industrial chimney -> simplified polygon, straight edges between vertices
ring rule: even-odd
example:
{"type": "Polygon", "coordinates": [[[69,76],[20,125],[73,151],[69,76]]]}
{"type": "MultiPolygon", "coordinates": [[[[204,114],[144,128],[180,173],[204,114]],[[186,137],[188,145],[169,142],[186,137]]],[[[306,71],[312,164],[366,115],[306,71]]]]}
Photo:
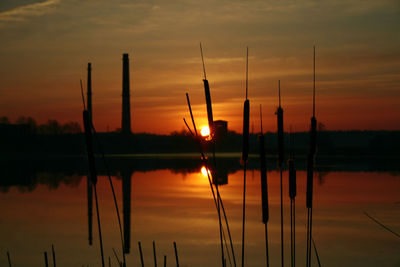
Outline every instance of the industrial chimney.
{"type": "Polygon", "coordinates": [[[91,63],[88,63],[87,74],[87,111],[88,109],[90,123],[92,123],[92,89],[91,72],[91,63]]]}
{"type": "Polygon", "coordinates": [[[131,134],[131,128],[130,107],[130,91],[129,70],[129,61],[128,54],[123,54],[123,76],[122,107],[122,125],[121,129],[123,134],[131,134]]]}

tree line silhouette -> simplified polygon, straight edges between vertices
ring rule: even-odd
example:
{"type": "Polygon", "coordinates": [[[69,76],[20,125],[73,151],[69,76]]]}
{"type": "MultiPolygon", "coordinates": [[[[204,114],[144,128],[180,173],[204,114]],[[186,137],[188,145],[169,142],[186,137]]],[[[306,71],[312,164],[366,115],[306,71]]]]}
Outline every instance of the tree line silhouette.
{"type": "MultiPolygon", "coordinates": [[[[83,155],[85,151],[85,145],[84,138],[80,124],[75,122],[60,123],[56,120],[49,119],[46,123],[39,124],[31,117],[20,116],[13,124],[8,118],[3,116],[0,120],[0,142],[3,158],[11,155],[20,156],[33,156],[38,154],[53,155],[83,155]]],[[[324,125],[320,123],[317,139],[318,155],[321,157],[334,155],[355,156],[359,155],[376,157],[397,156],[400,149],[400,131],[362,131],[358,130],[346,131],[328,131],[324,125]]],[[[130,154],[161,153],[198,153],[198,148],[191,135],[186,130],[172,132],[168,135],[162,135],[146,133],[139,133],[124,135],[119,132],[100,132],[96,134],[94,151],[98,154],[102,151],[107,154],[121,154],[126,153],[130,154]]],[[[215,145],[217,152],[241,152],[242,135],[233,131],[229,131],[223,136],[217,137],[215,145]]],[[[309,142],[308,132],[295,132],[293,136],[293,147],[288,149],[293,149],[296,157],[304,157],[307,153],[309,142]]],[[[276,132],[266,132],[265,137],[266,152],[270,155],[276,155],[277,149],[276,132]]],[[[249,153],[258,153],[258,133],[249,133],[249,153]]],[[[285,142],[289,143],[289,133],[284,133],[285,142]]],[[[203,140],[202,144],[206,150],[210,143],[203,140]]]]}
{"type": "Polygon", "coordinates": [[[80,125],[78,122],[69,122],[62,124],[57,121],[53,119],[49,119],[46,123],[38,124],[35,119],[29,116],[21,116],[16,119],[14,123],[11,123],[10,119],[3,115],[0,119],[0,124],[2,127],[3,132],[5,128],[12,128],[14,125],[14,130],[19,131],[23,133],[30,134],[75,134],[83,132],[80,125]]]}

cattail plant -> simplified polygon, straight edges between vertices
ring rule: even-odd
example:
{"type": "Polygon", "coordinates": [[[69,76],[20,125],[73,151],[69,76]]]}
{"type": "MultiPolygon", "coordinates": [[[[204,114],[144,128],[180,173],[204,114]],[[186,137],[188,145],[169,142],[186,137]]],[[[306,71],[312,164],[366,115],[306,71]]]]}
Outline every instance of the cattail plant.
{"type": "Polygon", "coordinates": [[[56,259],[54,246],[52,243],[52,251],[53,263],[53,267],[56,267],[56,259]]]}
{"type": "Polygon", "coordinates": [[[140,253],[141,266],[144,267],[143,253],[142,250],[141,243],[142,242],[138,241],[139,255],[140,253]]]}
{"type": "Polygon", "coordinates": [[[277,124],[278,144],[278,166],[281,170],[284,160],[284,133],[283,114],[283,109],[281,105],[281,96],[280,83],[280,79],[278,82],[278,94],[279,105],[275,114],[277,115],[277,124]]]}
{"type": "Polygon", "coordinates": [[[248,48],[247,46],[246,55],[246,92],[245,96],[246,98],[244,102],[243,123],[243,141],[242,152],[243,170],[243,203],[242,226],[242,267],[244,267],[245,251],[245,214],[246,192],[246,172],[248,156],[249,148],[249,112],[250,106],[249,108],[248,91],[248,48]]]}
{"type": "Polygon", "coordinates": [[[9,267],[12,267],[10,255],[9,251],[7,251],[7,257],[9,265],[9,267]]]}
{"type": "Polygon", "coordinates": [[[121,267],[125,266],[123,264],[123,262],[121,262],[114,248],[112,248],[114,256],[115,256],[116,261],[117,261],[119,266],[121,267]]]}
{"type": "Polygon", "coordinates": [[[125,249],[120,216],[115,192],[110,173],[104,154],[101,144],[99,140],[94,126],[92,120],[92,102],[91,98],[92,94],[91,77],[91,63],[88,63],[87,99],[87,108],[86,108],[84,96],[83,91],[82,81],[80,81],[82,98],[84,110],[83,118],[84,120],[85,133],[89,165],[89,175],[87,183],[88,205],[88,221],[89,241],[89,245],[92,245],[92,197],[93,199],[92,185],[95,190],[96,209],[98,221],[100,241],[101,252],[102,256],[102,262],[104,267],[104,262],[102,241],[101,230],[98,207],[97,192],[96,188],[97,178],[94,162],[93,144],[92,137],[92,130],[95,137],[102,156],[103,161],[106,168],[108,178],[110,186],[112,191],[119,227],[122,249],[122,254],[123,262],[120,266],[126,267],[125,249]]]}
{"type": "Polygon", "coordinates": [[[279,105],[275,114],[277,115],[277,124],[278,146],[278,167],[280,171],[280,196],[281,218],[281,266],[283,267],[284,265],[284,248],[283,227],[283,194],[282,179],[283,181],[282,175],[283,169],[282,171],[282,166],[284,159],[284,138],[283,117],[283,110],[281,106],[281,98],[280,83],[280,79],[278,82],[279,104],[279,105]]]}
{"type": "Polygon", "coordinates": [[[47,252],[44,252],[44,255],[45,267],[48,267],[48,259],[47,252]]]}
{"type": "Polygon", "coordinates": [[[175,255],[177,267],[179,267],[179,262],[177,248],[175,240],[173,243],[175,255]]]}
{"type": "Polygon", "coordinates": [[[203,81],[204,83],[205,96],[207,111],[207,115],[210,133],[210,137],[212,138],[214,134],[213,121],[213,114],[211,102],[211,96],[210,92],[209,83],[206,76],[205,65],[204,60],[202,46],[200,42],[200,48],[202,60],[204,77],[203,81]]]}
{"type": "Polygon", "coordinates": [[[154,263],[154,267],[157,267],[157,261],[156,252],[156,248],[155,241],[153,241],[153,249],[154,263]]]}
{"type": "Polygon", "coordinates": [[[93,240],[93,233],[92,229],[93,219],[93,190],[91,181],[89,175],[87,178],[87,201],[88,219],[88,238],[89,244],[91,247],[93,240]]]}
{"type": "MultiPolygon", "coordinates": [[[[126,263],[125,250],[126,246],[125,245],[125,241],[123,236],[121,220],[118,206],[117,199],[110,172],[104,153],[101,143],[97,135],[97,133],[94,126],[92,124],[92,129],[96,138],[97,144],[101,154],[106,171],[113,197],[116,214],[117,216],[120,235],[121,244],[122,252],[122,258],[123,262],[120,264],[122,267],[126,267],[126,263]]],[[[128,179],[129,183],[129,186],[125,187],[126,189],[127,187],[127,191],[130,191],[130,183],[130,179],[128,179]]]]}
{"type": "MultiPolygon", "coordinates": [[[[221,197],[219,195],[218,199],[215,194],[212,181],[210,176],[211,176],[209,165],[206,157],[202,149],[203,149],[200,143],[196,126],[190,103],[189,95],[190,94],[186,93],[187,102],[194,130],[194,132],[191,130],[188,124],[184,118],[183,120],[188,130],[195,139],[197,144],[198,145],[201,156],[201,158],[206,167],[207,176],[212,194],[217,212],[219,211],[218,202],[220,205],[220,207],[224,216],[226,228],[227,228],[227,232],[229,237],[230,244],[234,266],[236,267],[236,260],[234,251],[233,244],[226,212],[224,208],[223,202],[221,197]]],[[[220,228],[222,233],[222,237],[223,237],[225,243],[227,243],[225,237],[224,230],[220,228]]],[[[230,257],[229,253],[228,252],[228,257],[230,257]]],[[[223,264],[225,265],[225,259],[223,264]]],[[[217,193],[218,195],[218,190],[217,193]]]]}
{"type": "MultiPolygon", "coordinates": [[[[211,101],[211,97],[209,85],[206,75],[204,60],[201,42],[200,44],[200,49],[203,67],[204,76],[203,83],[204,81],[205,97],[206,101],[207,113],[209,127],[211,142],[212,142],[213,156],[214,167],[216,167],[215,146],[215,141],[213,137],[214,136],[213,117],[212,106],[211,101]]],[[[220,234],[221,254],[222,266],[224,267],[225,258],[224,253],[223,241],[222,232],[221,213],[220,208],[220,195],[218,187],[218,183],[215,183],[215,185],[217,193],[217,206],[219,225],[220,234]]]]}
{"type": "MultiPolygon", "coordinates": [[[[92,98],[92,83],[91,74],[92,72],[91,63],[88,63],[87,74],[87,109],[85,106],[85,102],[83,93],[82,80],[81,82],[82,98],[84,106],[88,113],[90,130],[93,131],[95,137],[97,142],[98,147],[101,153],[104,164],[106,169],[107,175],[112,192],[117,216],[120,233],[121,242],[122,248],[122,256],[123,262],[122,266],[126,267],[125,251],[129,251],[129,239],[125,247],[124,238],[122,232],[122,228],[120,216],[118,207],[117,200],[109,169],[104,154],[101,143],[97,136],[95,128],[93,124],[92,98]]],[[[92,245],[92,211],[93,207],[92,203],[93,195],[92,182],[88,175],[87,182],[87,187],[88,209],[88,225],[89,245],[92,245]]]]}
{"type": "Polygon", "coordinates": [[[310,136],[310,148],[307,160],[307,187],[306,196],[307,218],[307,233],[306,266],[309,267],[311,266],[311,253],[312,231],[312,219],[313,197],[313,183],[314,169],[314,165],[316,150],[316,139],[317,131],[316,127],[317,123],[315,115],[315,47],[314,45],[313,54],[313,115],[311,119],[310,136]]]}
{"type": "Polygon", "coordinates": [[[260,150],[259,148],[260,154],[260,165],[261,183],[261,187],[262,209],[262,221],[265,226],[265,231],[266,253],[266,259],[267,267],[269,266],[269,260],[268,237],[268,227],[269,215],[268,192],[267,175],[266,160],[265,143],[262,125],[262,108],[260,104],[260,131],[259,142],[260,150]]]}
{"type": "Polygon", "coordinates": [[[289,175],[289,191],[290,203],[291,237],[291,266],[295,266],[295,198],[297,193],[296,184],[296,170],[294,162],[294,151],[293,147],[294,141],[293,143],[294,136],[292,132],[291,131],[290,138],[290,146],[291,148],[290,157],[288,161],[289,175]]]}
{"type": "MultiPolygon", "coordinates": [[[[88,211],[88,238],[89,244],[91,247],[93,240],[92,226],[93,210],[93,190],[92,186],[89,175],[87,178],[87,195],[88,207],[87,205],[88,211]]],[[[91,67],[91,63],[88,63],[87,70],[87,100],[86,98],[87,104],[87,108],[89,115],[89,119],[91,125],[92,123],[93,116],[92,107],[92,87],[91,72],[92,68],[91,67]]]]}
{"type": "Polygon", "coordinates": [[[97,217],[99,236],[100,248],[102,264],[103,267],[105,266],[103,248],[101,228],[99,213],[98,201],[96,185],[97,183],[97,174],[95,166],[95,162],[93,148],[92,132],[92,128],[90,124],[90,118],[89,113],[86,108],[84,98],[83,92],[82,81],[81,82],[81,90],[84,110],[83,111],[84,132],[85,132],[86,147],[89,167],[89,173],[92,185],[93,185],[95,196],[95,200],[97,217]]]}

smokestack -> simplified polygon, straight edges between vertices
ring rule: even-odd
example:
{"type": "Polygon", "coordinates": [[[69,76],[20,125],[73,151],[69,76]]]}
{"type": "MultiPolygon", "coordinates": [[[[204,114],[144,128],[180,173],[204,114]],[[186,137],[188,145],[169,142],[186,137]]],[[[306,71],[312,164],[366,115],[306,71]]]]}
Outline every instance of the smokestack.
{"type": "Polygon", "coordinates": [[[131,128],[130,107],[130,91],[129,70],[129,61],[128,54],[123,54],[123,82],[122,103],[122,125],[121,129],[123,134],[131,134],[131,128]]]}
{"type": "Polygon", "coordinates": [[[90,123],[92,124],[92,89],[91,72],[91,63],[88,63],[87,74],[87,111],[88,109],[90,123]]]}

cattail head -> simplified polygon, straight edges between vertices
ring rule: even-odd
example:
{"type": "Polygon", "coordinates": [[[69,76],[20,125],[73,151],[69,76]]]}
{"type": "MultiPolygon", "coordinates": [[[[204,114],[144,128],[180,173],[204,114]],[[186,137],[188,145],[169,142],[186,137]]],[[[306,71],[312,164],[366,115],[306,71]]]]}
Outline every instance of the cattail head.
{"type": "Polygon", "coordinates": [[[243,141],[242,154],[242,158],[243,162],[246,162],[248,158],[249,144],[249,101],[248,99],[244,101],[243,123],[243,141]]]}
{"type": "Polygon", "coordinates": [[[213,116],[211,100],[210,90],[208,80],[204,79],[203,81],[204,83],[205,95],[207,111],[208,122],[210,131],[210,137],[212,138],[213,134],[214,136],[213,121],[213,116]]]}
{"type": "Polygon", "coordinates": [[[308,155],[307,164],[307,183],[306,200],[306,204],[307,208],[312,208],[313,196],[313,185],[314,167],[314,156],[311,154],[308,155]]]}
{"type": "Polygon", "coordinates": [[[267,183],[267,174],[266,165],[265,146],[264,135],[261,133],[259,137],[260,151],[260,164],[261,184],[262,205],[262,220],[265,225],[268,222],[269,218],[268,196],[267,183]]]}
{"type": "Polygon", "coordinates": [[[278,144],[278,161],[279,167],[281,167],[283,163],[284,159],[284,135],[283,116],[283,110],[280,105],[277,109],[276,113],[277,117],[278,144]]]}
{"type": "Polygon", "coordinates": [[[296,186],[296,171],[293,158],[288,160],[289,174],[289,196],[292,200],[293,199],[295,198],[297,193],[296,186]]]}

